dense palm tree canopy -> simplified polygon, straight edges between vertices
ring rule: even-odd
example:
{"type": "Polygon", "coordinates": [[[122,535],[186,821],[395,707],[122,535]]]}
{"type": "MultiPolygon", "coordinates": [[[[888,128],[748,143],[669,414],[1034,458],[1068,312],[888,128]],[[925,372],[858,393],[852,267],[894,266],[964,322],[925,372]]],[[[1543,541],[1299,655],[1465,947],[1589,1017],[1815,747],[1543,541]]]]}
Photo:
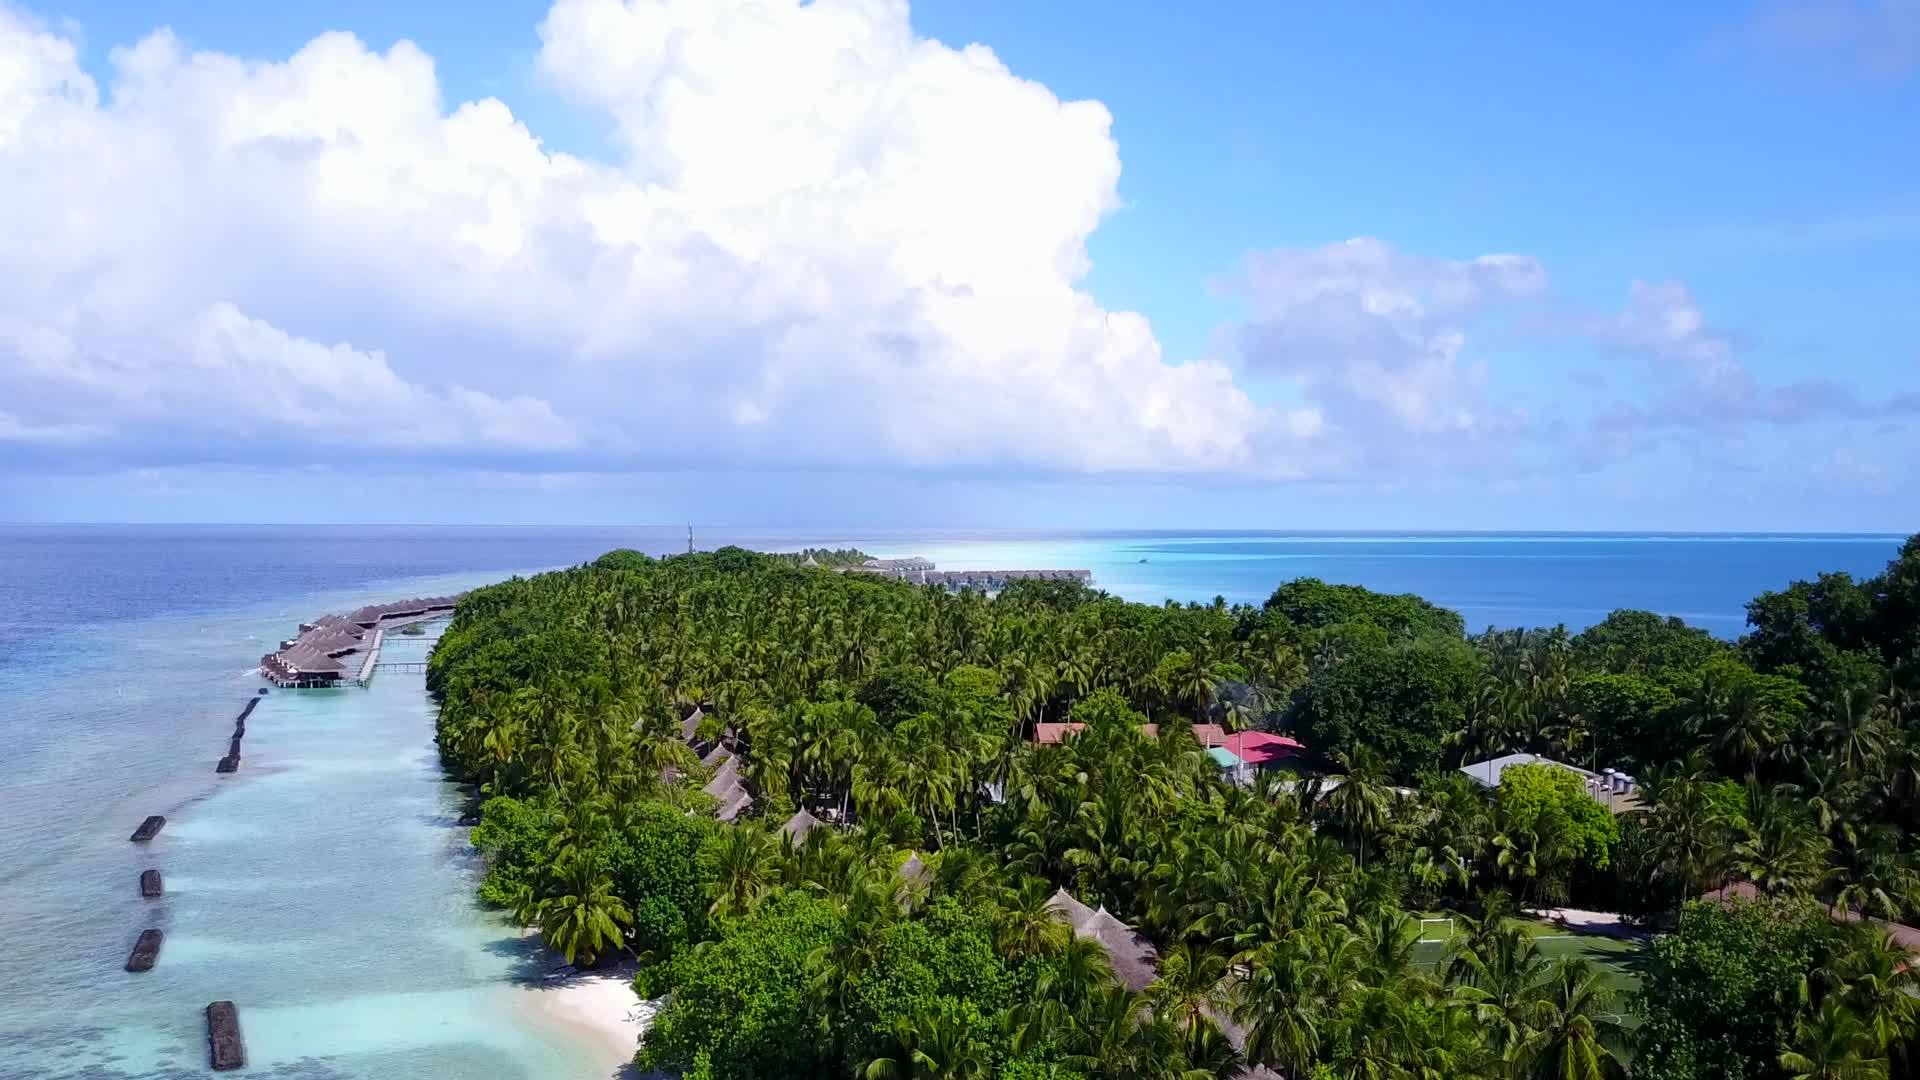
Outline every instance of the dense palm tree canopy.
{"type": "Polygon", "coordinates": [[[468,593],[428,664],[443,762],[476,796],[487,901],[509,907],[576,965],[635,956],[640,992],[667,1000],[639,1050],[642,1065],[714,1080],[778,1077],[1183,1078],[1512,1078],[1893,1076],[1917,1067],[1914,965],[1873,920],[1911,918],[1920,894],[1912,825],[1920,811],[1920,537],[1877,579],[1829,575],[1756,598],[1738,644],[1646,612],[1617,612],[1588,630],[1492,630],[1470,637],[1459,617],[1422,600],[1304,579],[1281,585],[1264,605],[1130,604],[1071,582],[1018,582],[991,598],[849,572],[860,552],[765,557],[736,549],[656,560],[633,552],[468,593]],[[1648,930],[1638,991],[1534,934],[1515,909],[1550,903],[1620,913],[1648,930]],[[1309,750],[1255,775],[1221,769],[1194,725],[1291,734],[1309,750]],[[1616,799],[1554,763],[1468,776],[1457,767],[1512,752],[1638,776],[1636,791],[1616,799]],[[1456,930],[1446,942],[1425,940],[1420,917],[1445,911],[1456,930]]]}

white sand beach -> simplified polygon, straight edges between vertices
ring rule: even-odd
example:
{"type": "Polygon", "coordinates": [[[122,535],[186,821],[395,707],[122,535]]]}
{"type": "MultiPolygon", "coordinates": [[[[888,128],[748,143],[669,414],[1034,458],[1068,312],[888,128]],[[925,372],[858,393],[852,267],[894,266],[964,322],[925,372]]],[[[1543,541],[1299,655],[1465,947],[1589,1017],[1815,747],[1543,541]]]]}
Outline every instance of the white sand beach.
{"type": "Polygon", "coordinates": [[[658,1004],[638,998],[630,985],[634,972],[624,965],[603,971],[562,973],[527,988],[534,1009],[544,1019],[576,1036],[583,1053],[593,1055],[596,1067],[604,1061],[604,1070],[593,1074],[599,1076],[616,1076],[631,1060],[658,1004]]]}

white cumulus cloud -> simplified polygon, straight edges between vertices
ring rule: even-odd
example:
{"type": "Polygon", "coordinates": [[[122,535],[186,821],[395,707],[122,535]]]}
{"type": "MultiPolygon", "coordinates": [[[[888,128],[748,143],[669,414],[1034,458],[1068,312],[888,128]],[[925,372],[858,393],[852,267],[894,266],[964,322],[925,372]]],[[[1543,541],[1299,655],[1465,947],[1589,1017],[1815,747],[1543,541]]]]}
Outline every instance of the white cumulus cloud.
{"type": "Polygon", "coordinates": [[[1363,237],[1315,248],[1287,248],[1255,253],[1225,285],[1245,302],[1248,314],[1235,333],[1239,356],[1251,372],[1283,377],[1298,391],[1304,405],[1295,415],[1311,416],[1321,452],[1354,464],[1384,461],[1442,463],[1435,456],[1472,456],[1526,427],[1524,412],[1488,394],[1489,370],[1466,352],[1469,325],[1484,312],[1542,295],[1548,279],[1539,261],[1524,255],[1491,254],[1465,260],[1412,255],[1377,239],[1363,237]]]}
{"type": "Polygon", "coordinates": [[[566,95],[618,126],[620,160],[600,162],[549,151],[499,100],[445,103],[431,57],[407,42],[376,52],[349,34],[324,34],[283,60],[194,52],[165,30],[113,52],[103,86],[84,71],[76,41],[3,6],[0,13],[0,388],[6,441],[87,442],[126,460],[256,458],[266,449],[332,459],[340,445],[530,469],[686,463],[1012,465],[1071,471],[1178,472],[1259,468],[1256,445],[1301,430],[1299,417],[1270,418],[1218,363],[1169,363],[1142,315],[1104,309],[1082,289],[1088,235],[1115,203],[1120,163],[1106,110],[1096,102],[1063,102],[977,45],[958,50],[913,34],[905,4],[878,0],[559,0],[540,27],[540,67],[566,95]]]}

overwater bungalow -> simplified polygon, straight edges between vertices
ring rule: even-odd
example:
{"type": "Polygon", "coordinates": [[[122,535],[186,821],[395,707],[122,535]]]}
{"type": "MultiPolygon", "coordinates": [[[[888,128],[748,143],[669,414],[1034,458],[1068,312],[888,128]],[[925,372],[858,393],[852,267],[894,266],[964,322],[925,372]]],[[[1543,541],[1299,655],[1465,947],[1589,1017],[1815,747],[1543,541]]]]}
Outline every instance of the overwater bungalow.
{"type": "Polygon", "coordinates": [[[450,614],[461,598],[457,595],[413,599],[363,607],[347,615],[324,615],[300,625],[296,637],[283,642],[278,650],[261,658],[262,674],[282,687],[307,688],[334,686],[346,681],[363,682],[370,678],[377,663],[385,627],[450,614]]]}

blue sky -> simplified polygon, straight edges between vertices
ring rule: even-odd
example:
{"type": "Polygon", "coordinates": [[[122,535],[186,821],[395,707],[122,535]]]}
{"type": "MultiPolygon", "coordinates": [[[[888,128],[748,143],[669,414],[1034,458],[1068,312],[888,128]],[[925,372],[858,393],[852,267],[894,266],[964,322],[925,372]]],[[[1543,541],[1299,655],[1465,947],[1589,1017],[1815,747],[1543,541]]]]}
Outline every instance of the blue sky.
{"type": "Polygon", "coordinates": [[[0,41],[42,76],[0,96],[0,190],[35,237],[0,272],[35,286],[0,318],[0,518],[14,520],[419,520],[989,526],[1911,529],[1919,453],[1920,5],[1907,2],[1484,9],[1472,20],[1430,5],[1320,6],[956,2],[882,3],[766,3],[748,20],[647,0],[484,5],[342,3],[309,13],[213,0],[189,5],[51,4],[0,9],[0,41]],[[493,98],[505,108],[462,127],[461,104],[493,98]]]}

